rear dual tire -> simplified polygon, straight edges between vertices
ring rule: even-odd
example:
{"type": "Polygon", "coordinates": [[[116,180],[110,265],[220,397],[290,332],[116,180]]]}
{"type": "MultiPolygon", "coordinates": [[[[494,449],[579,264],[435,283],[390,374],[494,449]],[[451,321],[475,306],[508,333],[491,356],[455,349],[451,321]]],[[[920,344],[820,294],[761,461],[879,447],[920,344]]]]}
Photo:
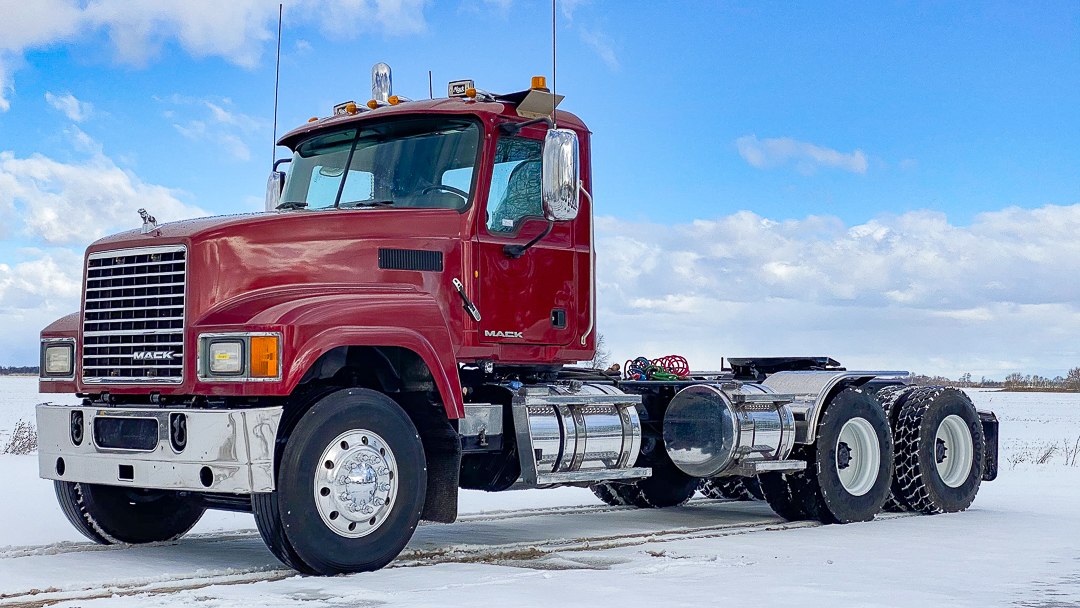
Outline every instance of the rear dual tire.
{"type": "Polygon", "coordinates": [[[635,466],[652,468],[652,473],[650,477],[632,483],[604,482],[590,486],[594,494],[605,503],[614,506],[633,506],[639,508],[666,508],[685,504],[694,494],[699,484],[699,479],[688,475],[677,468],[667,455],[662,446],[640,455],[635,466]]]}
{"type": "Polygon", "coordinates": [[[979,415],[969,397],[959,389],[940,387],[925,387],[910,393],[898,415],[895,428],[897,452],[895,460],[895,477],[892,489],[894,496],[905,509],[930,514],[962,511],[969,507],[978,492],[983,475],[985,440],[979,415]]]}
{"type": "Polygon", "coordinates": [[[807,461],[807,469],[794,473],[766,473],[758,476],[765,499],[777,514],[789,520],[815,519],[824,523],[844,523],[872,520],[888,497],[892,478],[893,443],[887,417],[876,400],[860,389],[848,388],[837,394],[823,414],[817,430],[817,440],[813,445],[797,447],[790,458],[807,461]]]}
{"type": "Polygon", "coordinates": [[[764,500],[759,480],[755,477],[730,476],[703,480],[697,489],[707,498],[743,501],[764,500]]]}

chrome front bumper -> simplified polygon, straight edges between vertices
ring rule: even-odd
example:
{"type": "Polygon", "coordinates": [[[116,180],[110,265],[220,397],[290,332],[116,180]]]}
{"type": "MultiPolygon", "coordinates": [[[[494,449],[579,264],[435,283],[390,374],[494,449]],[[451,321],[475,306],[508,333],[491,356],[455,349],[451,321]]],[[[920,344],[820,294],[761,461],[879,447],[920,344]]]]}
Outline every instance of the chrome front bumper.
{"type": "Polygon", "coordinates": [[[242,494],[274,491],[274,447],[282,411],[281,407],[226,410],[67,406],[40,404],[37,408],[39,476],[46,479],[118,486],[242,494]],[[156,421],[157,429],[156,445],[147,449],[124,449],[101,447],[95,434],[97,418],[115,419],[130,418],[156,421]],[[187,419],[186,445],[178,451],[170,435],[170,414],[181,414],[187,419]],[[72,429],[74,412],[82,412],[82,438],[78,445],[74,442],[72,429]]]}

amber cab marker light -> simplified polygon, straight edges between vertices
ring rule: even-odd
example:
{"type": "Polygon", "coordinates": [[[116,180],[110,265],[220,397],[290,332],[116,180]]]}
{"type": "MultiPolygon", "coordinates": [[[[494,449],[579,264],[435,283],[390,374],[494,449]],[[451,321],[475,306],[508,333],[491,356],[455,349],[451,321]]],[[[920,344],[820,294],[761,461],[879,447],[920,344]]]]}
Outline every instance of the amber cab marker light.
{"type": "Polygon", "coordinates": [[[308,120],[309,124],[310,122],[314,122],[318,120],[318,117],[313,117],[308,120]]]}
{"type": "Polygon", "coordinates": [[[378,103],[375,99],[371,100],[366,104],[369,108],[373,110],[377,108],[378,108],[378,103]]]}
{"type": "Polygon", "coordinates": [[[398,105],[401,101],[399,97],[395,95],[394,96],[390,96],[387,100],[390,105],[398,105]]]}
{"type": "Polygon", "coordinates": [[[477,97],[477,90],[474,88],[470,88],[465,91],[465,96],[474,99],[477,97]]]}
{"type": "Polygon", "coordinates": [[[345,111],[350,114],[356,114],[358,110],[358,109],[355,103],[350,103],[345,106],[345,111]]]}
{"type": "Polygon", "coordinates": [[[250,377],[261,378],[277,377],[278,373],[278,336],[252,336],[250,346],[250,377]]]}

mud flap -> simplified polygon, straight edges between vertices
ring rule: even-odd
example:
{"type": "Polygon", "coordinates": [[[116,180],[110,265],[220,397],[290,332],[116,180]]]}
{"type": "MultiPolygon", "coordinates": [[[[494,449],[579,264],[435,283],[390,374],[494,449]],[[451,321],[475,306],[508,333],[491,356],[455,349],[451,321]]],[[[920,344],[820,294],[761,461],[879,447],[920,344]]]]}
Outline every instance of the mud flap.
{"type": "Polygon", "coordinates": [[[981,420],[985,441],[984,463],[982,480],[987,481],[992,481],[997,478],[998,468],[998,450],[999,424],[998,420],[993,412],[978,411],[981,420]]]}
{"type": "Polygon", "coordinates": [[[409,415],[415,425],[423,443],[427,468],[427,491],[421,519],[441,523],[453,523],[457,518],[459,480],[462,452],[460,436],[443,413],[441,406],[435,407],[427,397],[408,393],[392,395],[409,415]]]}

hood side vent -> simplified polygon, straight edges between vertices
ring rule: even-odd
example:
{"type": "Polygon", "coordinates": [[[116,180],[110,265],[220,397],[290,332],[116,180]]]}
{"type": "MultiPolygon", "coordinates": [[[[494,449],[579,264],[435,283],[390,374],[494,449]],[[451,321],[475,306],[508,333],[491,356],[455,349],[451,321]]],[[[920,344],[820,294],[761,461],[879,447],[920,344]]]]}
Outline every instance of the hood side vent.
{"type": "Polygon", "coordinates": [[[439,272],[443,271],[443,252],[437,251],[379,248],[378,253],[378,265],[380,269],[393,270],[432,271],[439,272]]]}

